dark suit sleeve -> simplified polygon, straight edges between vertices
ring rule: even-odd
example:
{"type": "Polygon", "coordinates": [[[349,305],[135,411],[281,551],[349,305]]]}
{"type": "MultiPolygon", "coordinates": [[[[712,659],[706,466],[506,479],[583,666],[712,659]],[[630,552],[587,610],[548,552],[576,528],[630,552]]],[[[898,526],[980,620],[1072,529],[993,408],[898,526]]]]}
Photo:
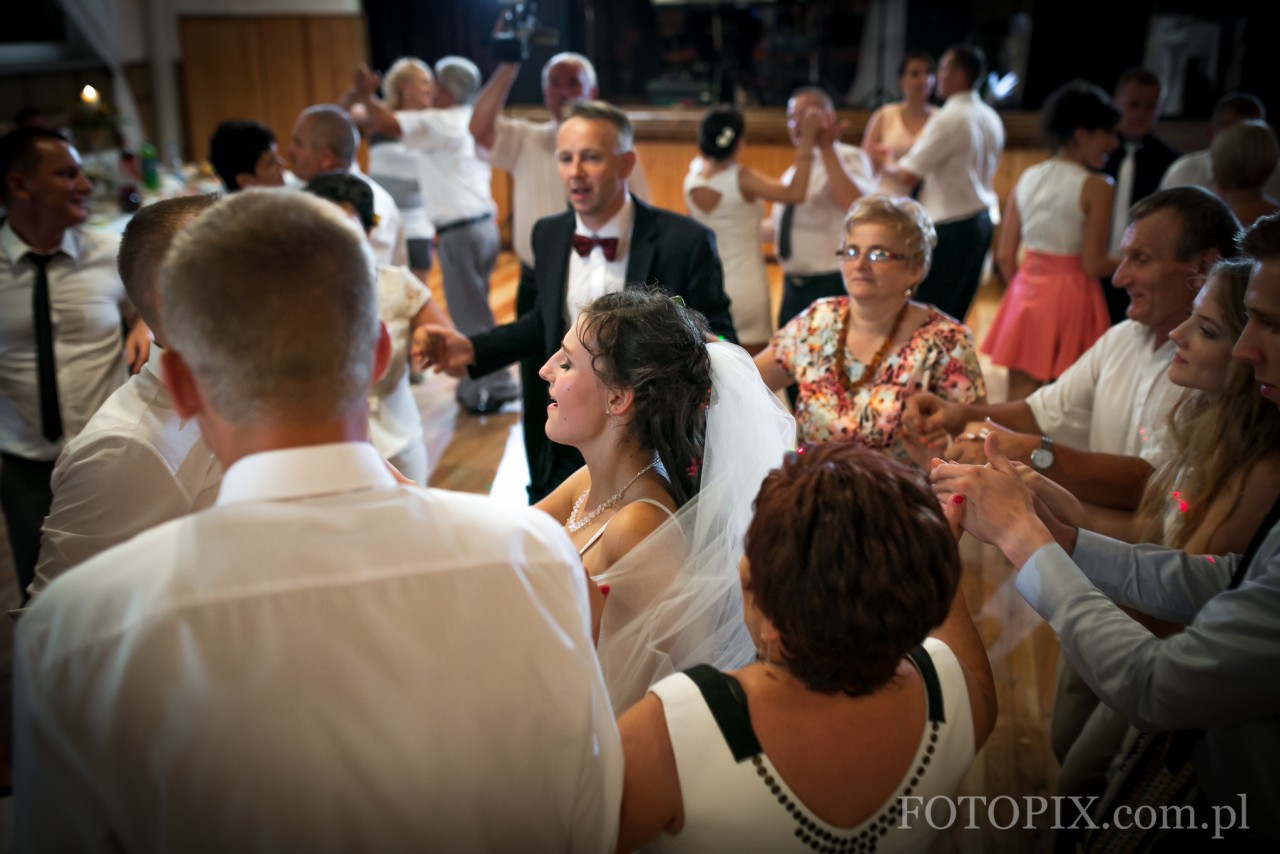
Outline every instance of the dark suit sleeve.
{"type": "Polygon", "coordinates": [[[687,304],[704,315],[712,331],[732,343],[739,343],[730,312],[730,299],[724,290],[722,266],[717,252],[713,233],[704,228],[698,227],[699,233],[695,235],[688,258],[682,291],[687,304]]]}
{"type": "MultiPolygon", "coordinates": [[[[475,364],[468,369],[471,377],[479,377],[504,367],[522,359],[539,355],[544,348],[544,323],[541,311],[536,304],[532,308],[510,323],[497,326],[486,332],[470,337],[475,353],[475,364]]],[[[536,275],[532,269],[524,268],[519,286],[522,291],[528,288],[530,293],[536,291],[536,275]]]]}

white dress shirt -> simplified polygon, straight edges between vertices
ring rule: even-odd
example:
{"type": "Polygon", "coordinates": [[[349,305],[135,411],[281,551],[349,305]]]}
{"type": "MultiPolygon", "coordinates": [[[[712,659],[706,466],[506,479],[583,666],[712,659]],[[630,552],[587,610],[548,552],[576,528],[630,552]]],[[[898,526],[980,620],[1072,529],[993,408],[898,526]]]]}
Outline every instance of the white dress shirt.
{"type": "Polygon", "coordinates": [[[592,645],[585,575],[563,528],[537,510],[502,507],[485,497],[398,485],[371,444],[343,443],[261,453],[242,458],[228,469],[215,507],[159,526],[87,562],[51,584],[18,623],[14,659],[16,848],[34,851],[606,851],[615,846],[622,776],[620,742],[592,645]]]}
{"type": "Polygon", "coordinates": [[[566,320],[571,327],[582,310],[597,297],[622,290],[626,283],[625,278],[634,218],[634,205],[627,194],[622,207],[617,214],[598,231],[594,232],[587,228],[579,215],[575,215],[575,234],[591,237],[618,238],[615,260],[608,262],[601,247],[595,246],[585,258],[570,248],[566,296],[566,320]]]}
{"type": "MultiPolygon", "coordinates": [[[[532,228],[538,219],[566,211],[567,203],[563,182],[559,176],[555,150],[558,127],[553,121],[537,122],[500,116],[496,122],[493,149],[477,148],[479,156],[486,158],[492,166],[508,172],[514,180],[512,203],[514,249],[523,264],[531,268],[535,261],[531,241],[532,228]]],[[[649,185],[641,162],[638,158],[628,181],[631,192],[643,201],[650,200],[649,185]]]]}
{"type": "Polygon", "coordinates": [[[160,347],[153,344],[146,366],[112,394],[59,456],[52,476],[53,503],[43,526],[40,555],[30,592],[35,596],[55,578],[71,568],[142,531],[213,504],[221,477],[221,467],[201,438],[200,428],[195,421],[184,422],[177,414],[159,373],[160,347]]]}
{"type": "MultiPolygon", "coordinates": [[[[791,233],[791,255],[786,259],[777,259],[785,273],[792,275],[815,275],[840,271],[836,252],[843,242],[843,223],[847,210],[838,204],[830,192],[828,176],[822,157],[815,148],[805,200],[794,208],[791,233]]],[[[858,147],[837,142],[836,151],[847,172],[861,193],[870,193],[875,185],[874,169],[868,156],[858,147]]],[[[770,215],[775,237],[775,248],[781,236],[781,219],[785,204],[774,203],[770,215]]],[[[784,172],[780,180],[785,184],[790,181],[795,169],[794,164],[784,172]]]]}
{"type": "Polygon", "coordinates": [[[118,234],[67,229],[57,256],[47,267],[59,403],[64,434],[62,440],[50,443],[42,434],[33,309],[34,263],[22,256],[32,250],[5,222],[0,228],[0,451],[33,460],[53,460],[65,442],[75,436],[98,408],[128,377],[123,348],[122,323],[131,323],[135,316],[116,270],[116,257],[120,238],[118,234]]]}
{"type": "MultiPolygon", "coordinates": [[[[1213,191],[1213,176],[1211,154],[1208,148],[1183,155],[1171,164],[1162,178],[1158,189],[1162,190],[1173,186],[1190,185],[1200,186],[1213,191]]],[[[1276,167],[1261,189],[1264,193],[1280,200],[1280,166],[1276,167]]]]}
{"type": "Polygon", "coordinates": [[[919,139],[898,163],[899,167],[921,178],[920,202],[935,224],[971,218],[985,210],[993,213],[993,220],[998,220],[998,198],[993,188],[993,179],[1006,138],[1000,115],[969,90],[951,95],[927,122],[919,139]]]}
{"type": "Polygon", "coordinates": [[[474,140],[469,129],[472,112],[472,106],[459,106],[395,112],[404,144],[424,152],[420,160],[420,185],[423,190],[423,204],[432,223],[436,227],[494,212],[495,207],[491,194],[491,170],[489,164],[477,157],[474,140]]]}
{"type": "Polygon", "coordinates": [[[1166,416],[1183,391],[1169,380],[1167,374],[1175,344],[1166,339],[1157,348],[1156,334],[1144,325],[1128,319],[1112,327],[1054,382],[1034,391],[1026,400],[1042,432],[1061,443],[1091,452],[1140,457],[1156,468],[1167,453],[1166,416]]]}

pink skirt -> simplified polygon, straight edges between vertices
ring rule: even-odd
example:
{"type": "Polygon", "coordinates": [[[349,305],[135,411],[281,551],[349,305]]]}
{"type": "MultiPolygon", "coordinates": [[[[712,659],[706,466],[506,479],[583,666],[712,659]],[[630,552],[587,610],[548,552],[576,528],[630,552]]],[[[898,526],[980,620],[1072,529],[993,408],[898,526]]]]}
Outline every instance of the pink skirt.
{"type": "Polygon", "coordinates": [[[1082,355],[1110,326],[1109,316],[1099,281],[1085,274],[1079,256],[1056,255],[1028,250],[1000,305],[996,316],[980,348],[997,365],[1021,371],[1042,382],[1053,381],[1082,355]]]}

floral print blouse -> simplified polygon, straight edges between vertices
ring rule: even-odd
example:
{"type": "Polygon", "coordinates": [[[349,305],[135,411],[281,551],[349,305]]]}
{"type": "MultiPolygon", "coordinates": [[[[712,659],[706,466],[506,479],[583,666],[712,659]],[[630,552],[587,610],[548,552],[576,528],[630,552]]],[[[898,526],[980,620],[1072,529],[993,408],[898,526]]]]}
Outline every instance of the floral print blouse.
{"type": "MultiPolygon", "coordinates": [[[[901,349],[885,356],[875,377],[850,395],[835,374],[837,348],[845,346],[840,339],[841,322],[850,300],[848,296],[820,299],[774,334],[771,343],[776,360],[798,385],[798,397],[794,411],[800,442],[855,441],[868,448],[888,451],[895,459],[909,460],[899,432],[901,414],[910,389],[917,384],[947,401],[971,402],[987,394],[971,331],[930,306],[928,316],[901,349]]],[[[857,382],[866,366],[848,353],[845,365],[850,381],[857,382]]]]}

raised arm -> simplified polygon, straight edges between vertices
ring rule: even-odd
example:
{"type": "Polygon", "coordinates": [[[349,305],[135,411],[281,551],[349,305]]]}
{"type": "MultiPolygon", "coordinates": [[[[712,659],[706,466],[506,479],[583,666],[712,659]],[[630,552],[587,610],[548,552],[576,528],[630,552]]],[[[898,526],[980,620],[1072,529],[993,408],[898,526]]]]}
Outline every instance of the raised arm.
{"type": "Polygon", "coordinates": [[[370,132],[399,139],[403,132],[394,114],[376,95],[381,82],[381,77],[362,63],[355,71],[352,87],[343,98],[344,103],[349,105],[360,104],[365,108],[370,132]]]}
{"type": "Polygon", "coordinates": [[[803,117],[801,142],[797,147],[792,176],[786,184],[747,167],[739,169],[739,190],[748,201],[758,198],[785,204],[798,204],[803,202],[807,194],[814,155],[813,150],[821,125],[821,117],[816,111],[809,111],[803,117]]]}
{"type": "Polygon", "coordinates": [[[876,109],[869,118],[863,134],[860,146],[870,159],[877,173],[881,172],[885,165],[883,142],[883,116],[885,107],[876,109]]]}
{"type": "Polygon", "coordinates": [[[822,130],[817,139],[818,148],[827,173],[828,189],[837,205],[842,209],[846,210],[863,195],[863,189],[858,186],[848,170],[836,147],[840,135],[847,126],[847,121],[831,121],[824,116],[822,130]]]}
{"type": "Polygon", "coordinates": [[[501,63],[481,90],[474,103],[472,117],[469,128],[477,146],[485,148],[492,148],[495,140],[497,122],[521,67],[520,63],[501,63]]]}

